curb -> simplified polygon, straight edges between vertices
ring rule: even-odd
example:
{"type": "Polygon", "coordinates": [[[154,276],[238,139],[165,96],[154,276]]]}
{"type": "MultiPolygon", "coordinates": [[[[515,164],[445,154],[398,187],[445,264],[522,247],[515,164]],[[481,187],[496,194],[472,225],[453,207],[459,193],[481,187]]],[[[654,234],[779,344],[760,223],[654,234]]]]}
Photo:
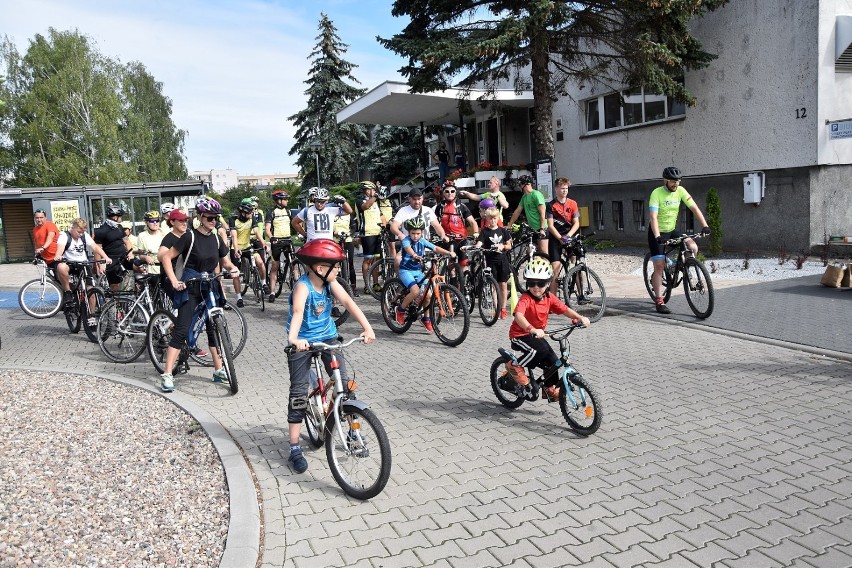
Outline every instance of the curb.
{"type": "Polygon", "coordinates": [[[852,362],[852,353],[848,353],[775,339],[762,337],[716,327],[672,319],[665,319],[657,316],[627,311],[615,308],[606,308],[606,314],[631,317],[659,323],[670,324],[730,337],[804,352],[845,361],[852,362]]]}
{"type": "Polygon", "coordinates": [[[92,376],[144,390],[170,401],[197,421],[213,444],[219,456],[225,472],[229,495],[229,523],[225,546],[220,563],[220,568],[237,568],[256,565],[259,558],[260,540],[260,516],[257,493],[249,468],[238,447],[226,430],[214,417],[187,396],[176,391],[167,396],[154,387],[138,380],[96,372],[84,372],[53,368],[0,366],[1,370],[10,370],[60,373],[92,376]]]}

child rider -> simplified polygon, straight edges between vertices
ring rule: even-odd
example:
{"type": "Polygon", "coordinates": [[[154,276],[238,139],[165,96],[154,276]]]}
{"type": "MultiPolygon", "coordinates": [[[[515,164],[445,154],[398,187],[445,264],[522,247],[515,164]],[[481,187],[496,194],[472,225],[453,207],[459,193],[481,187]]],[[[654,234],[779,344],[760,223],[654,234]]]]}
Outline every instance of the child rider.
{"type": "MultiPolygon", "coordinates": [[[[408,307],[418,297],[420,290],[419,283],[426,277],[421,269],[420,261],[427,248],[455,258],[456,254],[436,246],[423,237],[423,230],[425,226],[425,220],[421,215],[405,221],[405,228],[409,233],[401,242],[402,251],[399,274],[399,278],[409,291],[400,305],[396,309],[396,319],[398,324],[405,325],[408,307]]],[[[429,333],[433,332],[431,318],[424,314],[421,318],[421,322],[429,333]]]]}
{"type": "MultiPolygon", "coordinates": [[[[508,373],[518,384],[524,386],[530,384],[524,369],[528,367],[548,369],[558,361],[558,357],[544,337],[549,313],[563,314],[570,318],[578,320],[587,327],[591,324],[589,319],[580,315],[548,291],[549,283],[553,276],[553,270],[550,262],[543,258],[536,256],[528,264],[524,272],[527,289],[521,296],[514,311],[514,319],[509,331],[512,349],[522,352],[517,358],[517,364],[510,361],[506,363],[508,373]]],[[[550,402],[558,400],[559,390],[557,384],[545,384],[544,392],[550,402]]]]}
{"type": "MultiPolygon", "coordinates": [[[[308,465],[299,444],[301,424],[305,417],[309,387],[312,356],[308,351],[310,342],[336,342],[338,335],[337,328],[331,316],[333,297],[345,307],[363,329],[364,344],[375,340],[375,335],[366,317],[336,279],[340,263],[346,259],[343,249],[332,239],[315,239],[307,243],[296,252],[296,256],[308,269],[306,274],[299,278],[290,296],[290,311],[287,327],[288,342],[296,347],[296,351],[288,354],[288,364],[290,376],[290,388],[288,414],[290,453],[288,461],[297,474],[307,470],[308,465]]],[[[338,352],[339,369],[343,377],[347,376],[343,354],[338,352]]],[[[323,352],[322,358],[329,376],[332,371],[330,367],[331,355],[323,352]]]]}

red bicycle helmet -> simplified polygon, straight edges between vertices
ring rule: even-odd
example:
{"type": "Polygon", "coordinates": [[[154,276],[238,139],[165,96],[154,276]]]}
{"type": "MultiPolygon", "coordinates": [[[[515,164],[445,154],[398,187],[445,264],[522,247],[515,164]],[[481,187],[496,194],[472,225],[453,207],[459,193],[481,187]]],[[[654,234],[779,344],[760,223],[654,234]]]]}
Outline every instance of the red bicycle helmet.
{"type": "Polygon", "coordinates": [[[331,262],[336,263],[345,260],[345,254],[342,248],[338,243],[331,239],[315,239],[307,243],[303,246],[295,253],[297,258],[305,264],[309,266],[321,262],[331,262]]]}

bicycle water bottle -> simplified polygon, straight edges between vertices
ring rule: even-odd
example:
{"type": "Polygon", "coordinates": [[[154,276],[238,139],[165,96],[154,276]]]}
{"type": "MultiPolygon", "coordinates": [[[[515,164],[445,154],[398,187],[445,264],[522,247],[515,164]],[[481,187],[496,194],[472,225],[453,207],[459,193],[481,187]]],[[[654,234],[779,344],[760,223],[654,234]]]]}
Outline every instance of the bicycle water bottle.
{"type": "Polygon", "coordinates": [[[667,256],[666,259],[666,269],[670,271],[675,267],[675,260],[672,258],[667,256]]]}

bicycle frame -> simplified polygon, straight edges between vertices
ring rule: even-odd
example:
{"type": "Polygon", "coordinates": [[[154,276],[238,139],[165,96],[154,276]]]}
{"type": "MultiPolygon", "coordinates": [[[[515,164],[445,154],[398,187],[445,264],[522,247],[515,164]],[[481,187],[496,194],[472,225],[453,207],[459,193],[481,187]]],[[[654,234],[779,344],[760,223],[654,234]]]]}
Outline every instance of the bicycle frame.
{"type": "Polygon", "coordinates": [[[213,275],[206,273],[202,273],[198,280],[200,285],[208,284],[208,288],[207,292],[204,296],[204,301],[197,305],[192,318],[187,340],[187,344],[191,350],[196,347],[198,337],[200,336],[201,330],[209,319],[216,315],[224,315],[224,309],[216,305],[215,295],[213,291],[213,283],[215,279],[221,277],[221,274],[213,275]]]}
{"type": "MultiPolygon", "coordinates": [[[[440,284],[445,282],[445,277],[438,273],[438,263],[433,255],[428,256],[430,257],[424,258],[424,262],[431,262],[431,266],[427,270],[423,278],[417,282],[417,286],[422,286],[426,281],[426,290],[421,290],[420,297],[416,302],[419,308],[424,309],[430,305],[426,302],[428,297],[430,301],[437,301],[440,315],[445,318],[449,307],[449,310],[452,315],[452,308],[450,300],[444,301],[439,295],[434,293],[437,288],[440,284]]],[[[450,257],[441,257],[445,259],[450,257]]]]}
{"type": "MultiPolygon", "coordinates": [[[[312,358],[312,363],[317,380],[317,386],[308,394],[308,398],[319,396],[323,412],[323,431],[325,427],[325,420],[333,413],[338,416],[346,392],[335,352],[344,348],[358,341],[362,341],[362,337],[356,337],[345,343],[337,345],[332,345],[320,342],[313,343],[310,347],[313,351],[312,358]],[[323,371],[322,352],[327,350],[330,354],[331,358],[329,365],[332,369],[331,380],[326,384],[323,380],[323,371]],[[332,403],[328,399],[329,389],[331,391],[332,403]]],[[[337,420],[337,432],[340,440],[345,441],[345,434],[341,423],[337,420]]],[[[349,392],[354,391],[356,387],[354,379],[349,381],[349,392]]]]}

